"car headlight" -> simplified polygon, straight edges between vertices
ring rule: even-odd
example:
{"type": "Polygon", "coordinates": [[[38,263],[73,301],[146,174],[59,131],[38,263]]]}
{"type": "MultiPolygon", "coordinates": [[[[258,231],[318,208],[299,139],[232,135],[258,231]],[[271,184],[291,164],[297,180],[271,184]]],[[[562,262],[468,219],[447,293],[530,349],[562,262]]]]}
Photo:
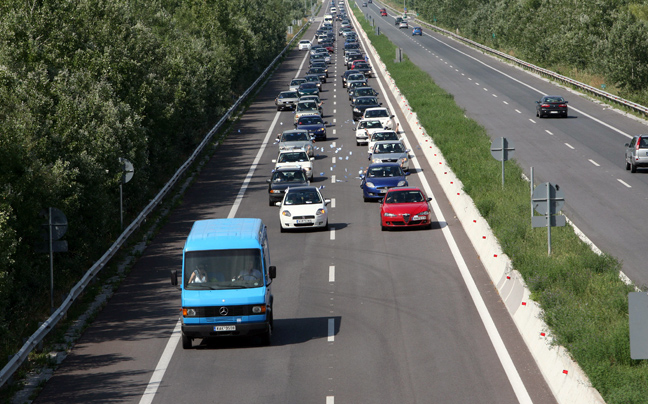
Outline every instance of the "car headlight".
{"type": "Polygon", "coordinates": [[[431,213],[429,212],[431,211],[428,210],[418,213],[418,215],[428,215],[431,213]]]}
{"type": "Polygon", "coordinates": [[[197,316],[197,311],[193,308],[183,308],[183,316],[186,317],[193,317],[197,316]]]}
{"type": "Polygon", "coordinates": [[[408,158],[402,158],[401,161],[401,163],[406,163],[408,160],[408,158]]]}
{"type": "Polygon", "coordinates": [[[398,187],[405,186],[407,185],[407,181],[403,180],[404,181],[399,181],[397,185],[398,187]]]}
{"type": "Polygon", "coordinates": [[[317,131],[317,132],[322,133],[326,132],[325,131],[325,129],[323,126],[321,129],[320,127],[317,131]]]}
{"type": "Polygon", "coordinates": [[[353,111],[357,113],[360,113],[360,110],[358,108],[354,108],[353,111]]]}
{"type": "Polygon", "coordinates": [[[381,161],[381,159],[379,158],[372,158],[372,163],[380,163],[381,161]]]}
{"type": "Polygon", "coordinates": [[[375,185],[371,182],[366,182],[366,186],[371,188],[375,188],[375,185]]]}
{"type": "Polygon", "coordinates": [[[280,190],[272,190],[272,188],[269,192],[269,193],[276,194],[280,194],[283,192],[280,190]]]}
{"type": "Polygon", "coordinates": [[[253,306],[252,309],[252,313],[255,314],[262,314],[266,312],[266,308],[265,305],[261,305],[263,306],[253,306]]]}
{"type": "Polygon", "coordinates": [[[310,167],[302,167],[307,171],[311,171],[312,168],[310,167]]]}
{"type": "Polygon", "coordinates": [[[318,216],[323,215],[327,212],[322,208],[320,208],[316,211],[316,215],[318,216]]]}
{"type": "Polygon", "coordinates": [[[291,213],[287,210],[285,210],[281,212],[282,216],[289,217],[291,217],[291,213]]]}
{"type": "Polygon", "coordinates": [[[392,213],[386,212],[383,215],[383,216],[388,217],[396,217],[397,215],[392,213]]]}

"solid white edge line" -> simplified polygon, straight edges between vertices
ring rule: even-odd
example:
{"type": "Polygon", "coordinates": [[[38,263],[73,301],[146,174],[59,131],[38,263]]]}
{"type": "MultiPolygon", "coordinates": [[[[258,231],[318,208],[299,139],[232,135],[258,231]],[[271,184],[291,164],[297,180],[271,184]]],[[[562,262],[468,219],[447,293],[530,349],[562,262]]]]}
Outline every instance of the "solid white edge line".
{"type": "Polygon", "coordinates": [[[167,368],[170,362],[181,335],[181,321],[179,318],[171,335],[154,371],[144,392],[138,404],[150,404],[153,400],[167,368]]]}
{"type": "MultiPolygon", "coordinates": [[[[442,231],[469,292],[495,350],[519,403],[526,404],[531,404],[532,401],[526,388],[516,368],[491,316],[471,275],[449,227],[446,224],[442,231]]],[[[420,167],[417,160],[413,159],[412,161],[425,190],[429,197],[433,197],[432,204],[435,215],[440,222],[445,222],[445,219],[436,200],[433,196],[431,188],[420,167]]],[[[382,82],[385,78],[381,77],[378,81],[382,94],[387,94],[382,82]]],[[[412,150],[409,140],[405,132],[403,138],[408,149],[412,150]]],[[[395,114],[395,110],[388,96],[385,97],[391,111],[395,114]]],[[[395,117],[399,127],[401,127],[398,117],[395,117]]],[[[360,40],[364,42],[362,35],[360,40]]],[[[355,15],[352,19],[356,20],[355,15]]],[[[366,45],[365,50],[369,49],[366,45]]]]}

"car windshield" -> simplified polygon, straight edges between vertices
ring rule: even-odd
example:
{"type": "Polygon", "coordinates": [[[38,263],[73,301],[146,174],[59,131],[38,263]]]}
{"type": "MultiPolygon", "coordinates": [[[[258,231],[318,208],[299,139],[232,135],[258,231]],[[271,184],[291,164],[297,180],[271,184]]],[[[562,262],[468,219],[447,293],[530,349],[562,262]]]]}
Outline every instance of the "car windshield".
{"type": "Polygon", "coordinates": [[[385,166],[381,167],[371,167],[368,169],[367,176],[370,178],[374,178],[378,177],[379,178],[386,177],[403,176],[401,168],[397,166],[385,166]]]}
{"type": "Polygon", "coordinates": [[[356,101],[356,105],[376,105],[377,103],[377,99],[375,98],[372,97],[368,98],[358,98],[356,101]]]}
{"type": "Polygon", "coordinates": [[[301,117],[298,122],[298,125],[308,125],[323,124],[321,117],[317,116],[308,116],[304,117],[301,117]]]}
{"type": "Polygon", "coordinates": [[[309,82],[319,82],[320,80],[318,76],[306,76],[306,80],[309,82]]]}
{"type": "Polygon", "coordinates": [[[300,85],[306,81],[305,79],[293,79],[290,84],[291,86],[296,85],[300,85]]]}
{"type": "Polygon", "coordinates": [[[355,68],[368,68],[368,64],[365,62],[357,62],[356,61],[354,69],[355,68]]]}
{"type": "Polygon", "coordinates": [[[383,127],[380,121],[361,121],[360,124],[360,128],[372,129],[376,129],[377,128],[382,129],[383,127]]]}
{"type": "Polygon", "coordinates": [[[388,112],[384,109],[379,109],[375,110],[367,110],[365,113],[365,117],[372,118],[378,118],[389,117],[389,116],[388,112]]]}
{"type": "Polygon", "coordinates": [[[262,260],[259,249],[230,249],[228,250],[187,251],[184,255],[184,289],[189,290],[199,290],[234,289],[259,287],[264,285],[262,260]]]}
{"type": "Polygon", "coordinates": [[[356,74],[351,74],[348,76],[348,80],[351,81],[365,81],[366,79],[366,77],[362,74],[354,73],[356,74]]]}
{"type": "Polygon", "coordinates": [[[351,82],[349,85],[351,88],[362,87],[368,86],[368,83],[364,81],[353,81],[355,82],[351,82]]]}
{"type": "Polygon", "coordinates": [[[284,203],[286,205],[295,205],[316,204],[322,202],[321,198],[319,194],[316,190],[312,189],[305,190],[292,190],[287,192],[284,203]]]}
{"type": "Polygon", "coordinates": [[[298,96],[296,92],[281,92],[279,96],[280,99],[287,98],[298,98],[298,96]]]}
{"type": "Polygon", "coordinates": [[[544,102],[555,103],[559,103],[564,102],[564,99],[561,97],[545,97],[544,102]]]}
{"type": "Polygon", "coordinates": [[[278,162],[282,163],[291,162],[304,162],[309,160],[307,156],[305,151],[300,151],[298,152],[291,152],[281,153],[279,157],[278,162]]]}
{"type": "Polygon", "coordinates": [[[299,102],[297,107],[297,111],[305,111],[316,110],[317,108],[317,104],[314,102],[299,102]]]}
{"type": "Polygon", "coordinates": [[[376,154],[391,153],[401,153],[405,152],[404,146],[400,143],[388,143],[380,144],[381,143],[375,145],[374,151],[376,154]]]}
{"type": "Polygon", "coordinates": [[[421,192],[417,190],[405,190],[401,191],[393,191],[389,192],[385,198],[385,203],[389,204],[396,203],[416,203],[425,201],[425,200],[421,192]]]}
{"type": "Polygon", "coordinates": [[[307,181],[305,174],[302,170],[295,170],[293,171],[278,171],[274,173],[271,181],[274,183],[306,183],[307,181]]]}
{"type": "Polygon", "coordinates": [[[355,90],[357,96],[375,95],[374,90],[371,88],[359,88],[355,90]]]}
{"type": "Polygon", "coordinates": [[[299,132],[297,133],[283,133],[281,141],[284,142],[305,141],[311,140],[306,132],[299,132]]]}
{"type": "Polygon", "coordinates": [[[372,141],[376,142],[379,141],[395,140],[399,140],[398,136],[395,132],[391,131],[387,131],[389,132],[377,132],[372,135],[372,141]]]}

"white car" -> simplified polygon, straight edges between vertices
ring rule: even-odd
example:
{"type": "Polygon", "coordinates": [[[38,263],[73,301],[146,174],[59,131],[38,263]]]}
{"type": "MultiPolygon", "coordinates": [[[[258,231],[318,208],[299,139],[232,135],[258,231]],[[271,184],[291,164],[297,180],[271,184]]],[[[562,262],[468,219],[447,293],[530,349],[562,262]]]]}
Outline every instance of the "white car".
{"type": "Polygon", "coordinates": [[[275,169],[288,166],[299,166],[305,171],[309,180],[312,180],[313,176],[313,165],[314,157],[308,157],[307,152],[303,149],[294,149],[288,149],[280,150],[277,158],[271,161],[275,164],[275,169]]]}
{"type": "Polygon", "coordinates": [[[291,229],[308,228],[316,228],[328,229],[328,217],[327,206],[330,202],[330,199],[324,199],[321,194],[318,188],[314,186],[301,186],[297,187],[291,187],[287,189],[282,201],[275,204],[280,207],[279,215],[281,232],[291,229]]]}
{"type": "Polygon", "coordinates": [[[383,123],[379,120],[375,119],[361,119],[358,123],[355,129],[356,145],[367,144],[369,140],[370,135],[377,131],[384,131],[383,123]]]}
{"type": "Polygon", "coordinates": [[[299,42],[299,46],[298,49],[301,50],[310,50],[311,46],[311,41],[309,40],[302,40],[299,42]]]}
{"type": "Polygon", "coordinates": [[[295,78],[291,80],[289,87],[289,91],[296,91],[300,88],[299,87],[301,84],[306,82],[306,79],[302,78],[295,78]]]}
{"type": "Polygon", "coordinates": [[[396,141],[401,140],[401,137],[395,132],[391,130],[387,131],[383,130],[381,131],[376,131],[372,133],[369,137],[368,142],[368,152],[371,152],[374,144],[378,141],[383,141],[392,140],[396,141]]]}
{"type": "Polygon", "coordinates": [[[382,124],[384,129],[395,130],[394,114],[393,116],[386,107],[377,107],[375,108],[367,108],[364,112],[362,119],[366,119],[370,118],[376,120],[380,120],[382,124]]]}

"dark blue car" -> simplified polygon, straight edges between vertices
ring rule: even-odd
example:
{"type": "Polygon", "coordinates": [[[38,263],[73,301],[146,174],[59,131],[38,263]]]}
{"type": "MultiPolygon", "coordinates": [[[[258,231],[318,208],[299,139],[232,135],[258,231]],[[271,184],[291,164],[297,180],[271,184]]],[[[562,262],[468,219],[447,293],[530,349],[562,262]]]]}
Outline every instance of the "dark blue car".
{"type": "Polygon", "coordinates": [[[326,126],[328,123],[322,120],[322,118],[318,115],[306,115],[299,118],[295,125],[296,129],[306,130],[313,136],[315,140],[327,140],[326,130],[326,126]]]}
{"type": "Polygon", "coordinates": [[[372,200],[379,200],[383,198],[388,189],[396,187],[408,186],[408,182],[405,177],[410,174],[404,172],[398,163],[374,163],[369,166],[365,173],[361,174],[362,181],[361,186],[363,190],[363,198],[365,202],[372,200]]]}
{"type": "Polygon", "coordinates": [[[417,35],[422,36],[422,28],[420,27],[414,27],[412,31],[412,35],[417,35]]]}

